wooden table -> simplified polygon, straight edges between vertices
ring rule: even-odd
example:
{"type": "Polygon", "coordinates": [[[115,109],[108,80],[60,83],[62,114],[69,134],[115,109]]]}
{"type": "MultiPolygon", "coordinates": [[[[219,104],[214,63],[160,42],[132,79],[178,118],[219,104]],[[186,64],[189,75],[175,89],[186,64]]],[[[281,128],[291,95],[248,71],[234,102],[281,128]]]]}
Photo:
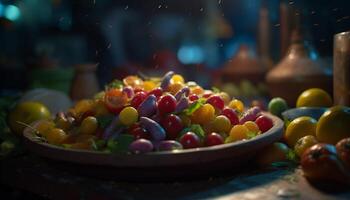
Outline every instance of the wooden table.
{"type": "Polygon", "coordinates": [[[33,155],[26,155],[1,161],[1,177],[2,184],[44,197],[55,199],[205,199],[292,199],[350,199],[350,189],[341,188],[337,191],[333,190],[331,192],[317,188],[309,184],[302,175],[301,170],[297,167],[276,167],[265,169],[247,168],[238,173],[229,173],[223,176],[198,180],[175,182],[150,182],[146,183],[126,182],[121,182],[109,180],[103,180],[84,176],[80,176],[64,170],[58,169],[50,163],[43,159],[33,155]]]}

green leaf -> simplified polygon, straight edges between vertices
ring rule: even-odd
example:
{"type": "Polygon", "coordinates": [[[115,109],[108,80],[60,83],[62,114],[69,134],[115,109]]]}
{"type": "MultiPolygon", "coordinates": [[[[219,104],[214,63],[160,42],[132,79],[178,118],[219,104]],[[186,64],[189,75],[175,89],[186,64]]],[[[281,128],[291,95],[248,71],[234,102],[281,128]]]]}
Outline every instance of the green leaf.
{"type": "Polygon", "coordinates": [[[205,135],[205,132],[201,126],[202,125],[196,124],[192,124],[190,127],[190,131],[194,132],[197,136],[199,136],[200,139],[204,139],[205,135]]]}
{"type": "Polygon", "coordinates": [[[257,136],[257,133],[251,131],[250,130],[247,134],[248,139],[251,139],[257,136]]]}
{"type": "Polygon", "coordinates": [[[112,122],[114,116],[112,115],[104,115],[106,116],[101,116],[97,117],[97,119],[99,126],[100,127],[104,129],[105,128],[112,122]]]}
{"type": "Polygon", "coordinates": [[[112,153],[119,152],[127,152],[129,148],[129,145],[134,141],[134,137],[132,135],[126,134],[122,134],[116,139],[112,139],[108,140],[107,145],[107,149],[111,151],[112,153]]]}
{"type": "Polygon", "coordinates": [[[123,86],[123,82],[117,79],[114,80],[106,86],[106,89],[121,89],[123,86]]]}
{"type": "Polygon", "coordinates": [[[188,108],[183,111],[185,114],[189,116],[190,115],[191,115],[198,109],[205,104],[206,100],[205,98],[201,98],[199,99],[195,102],[191,104],[188,108]]]}

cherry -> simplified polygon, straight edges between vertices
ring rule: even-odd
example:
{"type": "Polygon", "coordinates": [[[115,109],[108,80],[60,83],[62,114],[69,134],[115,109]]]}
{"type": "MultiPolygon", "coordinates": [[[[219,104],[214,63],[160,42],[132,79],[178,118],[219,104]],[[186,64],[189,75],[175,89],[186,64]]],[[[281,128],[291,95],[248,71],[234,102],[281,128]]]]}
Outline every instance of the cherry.
{"type": "Polygon", "coordinates": [[[208,103],[215,107],[216,108],[217,108],[221,110],[224,108],[224,100],[222,99],[223,98],[217,95],[212,95],[214,96],[210,96],[207,100],[207,104],[208,103]]]}
{"type": "Polygon", "coordinates": [[[150,135],[147,131],[147,130],[141,127],[139,123],[137,123],[133,124],[133,125],[129,127],[128,132],[132,135],[133,135],[135,139],[139,139],[141,138],[146,139],[150,139],[150,135]]]}
{"type": "Polygon", "coordinates": [[[205,142],[206,146],[212,146],[222,144],[224,143],[224,140],[220,134],[213,132],[209,134],[206,138],[205,142]]]}
{"type": "Polygon", "coordinates": [[[169,94],[162,96],[158,101],[158,109],[161,115],[162,114],[169,113],[175,111],[176,105],[176,100],[174,96],[170,94],[169,94]]]}
{"type": "Polygon", "coordinates": [[[273,127],[273,121],[268,117],[264,115],[262,115],[258,117],[255,121],[255,122],[258,126],[260,130],[262,133],[267,131],[268,130],[273,127]]]}
{"type": "Polygon", "coordinates": [[[132,99],[130,103],[132,107],[134,107],[136,110],[142,102],[146,99],[147,95],[147,93],[143,91],[139,91],[141,92],[136,93],[132,99]]]}
{"type": "Polygon", "coordinates": [[[171,114],[162,119],[161,123],[162,127],[166,130],[168,140],[169,139],[173,139],[177,138],[179,133],[182,131],[183,127],[183,125],[181,119],[177,115],[171,114]]]}
{"type": "Polygon", "coordinates": [[[195,148],[199,147],[200,143],[200,139],[199,138],[195,133],[191,132],[189,132],[185,133],[180,139],[180,142],[182,145],[184,149],[195,148]]]}
{"type": "Polygon", "coordinates": [[[195,101],[199,99],[198,95],[196,94],[191,94],[189,97],[190,102],[191,101],[195,101]]]}
{"type": "Polygon", "coordinates": [[[227,108],[224,108],[221,114],[225,116],[230,120],[231,124],[231,125],[235,125],[239,124],[239,118],[237,114],[234,109],[226,107],[227,108]]]}
{"type": "Polygon", "coordinates": [[[205,91],[203,95],[202,96],[202,97],[207,98],[211,97],[213,94],[213,92],[211,91],[205,91]]]}
{"type": "Polygon", "coordinates": [[[159,88],[156,88],[148,92],[147,96],[148,94],[148,96],[152,94],[156,96],[157,99],[159,99],[163,93],[163,92],[162,88],[158,87],[159,88]]]}

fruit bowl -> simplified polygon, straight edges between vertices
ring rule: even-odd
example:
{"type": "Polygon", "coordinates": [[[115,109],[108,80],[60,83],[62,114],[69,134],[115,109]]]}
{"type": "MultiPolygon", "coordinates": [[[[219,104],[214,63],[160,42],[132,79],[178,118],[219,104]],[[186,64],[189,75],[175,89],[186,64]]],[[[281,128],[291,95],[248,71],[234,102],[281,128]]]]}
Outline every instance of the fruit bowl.
{"type": "Polygon", "coordinates": [[[244,140],[231,143],[212,146],[189,149],[155,152],[151,152],[143,154],[113,153],[108,153],[86,150],[71,149],[53,145],[40,141],[36,136],[29,132],[24,133],[25,144],[30,151],[44,157],[54,161],[62,161],[64,168],[77,172],[99,177],[133,181],[144,180],[182,179],[184,178],[209,176],[211,174],[223,173],[225,171],[233,171],[239,169],[238,167],[243,165],[253,158],[258,151],[268,145],[279,140],[283,134],[283,123],[279,118],[268,113],[263,113],[272,119],[273,123],[273,127],[265,133],[248,140],[244,140]]]}
{"type": "Polygon", "coordinates": [[[284,120],[291,121],[296,118],[303,116],[308,116],[318,120],[322,115],[328,108],[324,107],[299,107],[301,108],[297,108],[289,109],[287,110],[282,113],[282,116],[284,120]]]}

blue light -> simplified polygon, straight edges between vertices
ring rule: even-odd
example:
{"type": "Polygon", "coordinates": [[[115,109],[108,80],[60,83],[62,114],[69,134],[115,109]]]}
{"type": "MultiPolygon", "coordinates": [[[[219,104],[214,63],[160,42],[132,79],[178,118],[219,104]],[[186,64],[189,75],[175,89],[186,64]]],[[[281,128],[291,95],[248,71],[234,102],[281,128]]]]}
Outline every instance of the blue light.
{"type": "Polygon", "coordinates": [[[20,15],[21,15],[20,11],[18,7],[13,5],[8,5],[7,7],[6,5],[4,12],[4,16],[8,19],[12,21],[14,21],[18,19],[19,19],[20,15]]]}
{"type": "Polygon", "coordinates": [[[3,14],[4,7],[1,3],[0,1],[0,3],[0,18],[3,14]]]}
{"type": "Polygon", "coordinates": [[[182,46],[178,51],[177,56],[180,61],[184,64],[197,64],[203,62],[204,58],[204,54],[202,48],[198,47],[200,46],[190,45],[192,46],[182,46]]]}

